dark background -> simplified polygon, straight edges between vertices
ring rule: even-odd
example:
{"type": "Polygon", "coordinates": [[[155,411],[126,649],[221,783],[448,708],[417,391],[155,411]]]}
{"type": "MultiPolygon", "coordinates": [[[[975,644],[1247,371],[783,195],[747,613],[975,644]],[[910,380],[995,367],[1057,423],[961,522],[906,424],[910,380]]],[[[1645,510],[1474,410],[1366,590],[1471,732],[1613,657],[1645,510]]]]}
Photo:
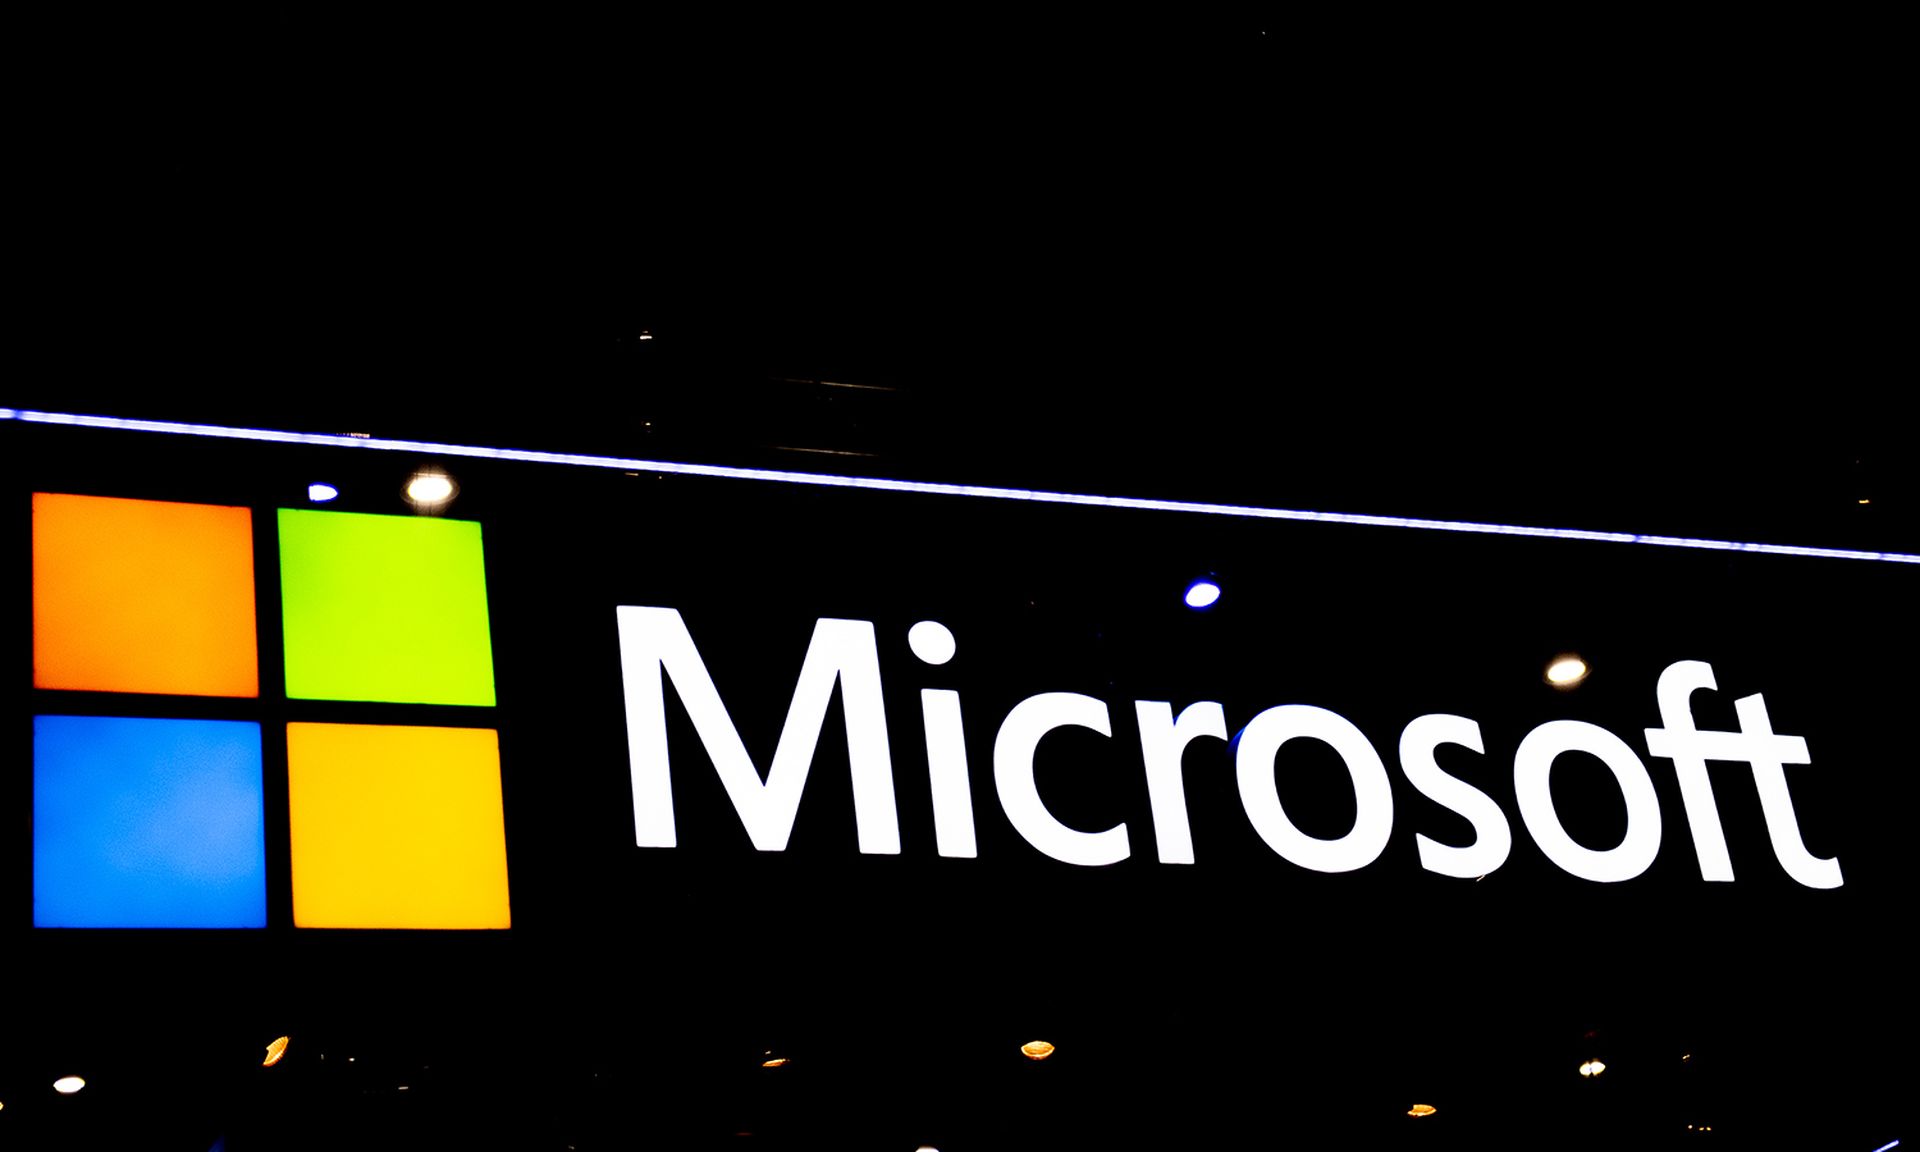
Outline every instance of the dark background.
{"type": "Polygon", "coordinates": [[[1911,180],[1898,160],[1895,73],[1872,26],[1707,18],[1658,22],[1283,19],[1258,12],[1235,18],[999,19],[952,13],[896,18],[489,24],[477,21],[23,29],[12,235],[15,404],[618,452],[1350,509],[1914,549],[1916,468],[1892,405],[1911,380],[1901,271],[1912,263],[1911,180]]]}
{"type": "MultiPolygon", "coordinates": [[[[966,18],[600,25],[46,29],[24,37],[8,405],[798,469],[1914,552],[1919,473],[1894,407],[1912,376],[1898,271],[1911,263],[1910,185],[1890,146],[1894,83],[1870,27],[1329,25],[1260,18],[1018,23],[966,18]]],[[[1578,713],[1637,743],[1667,660],[1712,659],[1730,698],[1763,690],[1779,731],[1808,736],[1818,765],[1898,762],[1909,568],[998,506],[463,464],[460,514],[488,525],[517,923],[504,940],[291,932],[251,939],[27,933],[20,894],[7,946],[30,1009],[8,1033],[4,1122],[52,1134],[142,1132],[153,1146],[451,1143],[1006,1147],[1019,1133],[1087,1147],[1116,1132],[1175,1147],[1200,1130],[1484,1146],[1733,1137],[1790,1127],[1867,1150],[1886,1142],[1913,1024],[1895,976],[1904,776],[1791,774],[1810,846],[1847,866],[1847,889],[1813,894],[1772,873],[1756,807],[1715,770],[1739,883],[1699,885],[1671,789],[1656,871],[1614,893],[1552,871],[1519,829],[1505,887],[1469,898],[1417,869],[1409,837],[1448,819],[1407,792],[1386,857],[1353,878],[1304,877],[1253,841],[1227,791],[1193,797],[1198,867],[1174,877],[1152,861],[1143,798],[1041,776],[1068,822],[1130,820],[1137,860],[1091,875],[1040,859],[991,821],[990,732],[1009,704],[1037,690],[1080,690],[1109,700],[1123,772],[1134,698],[1221,699],[1234,728],[1271,703],[1316,702],[1356,720],[1386,756],[1407,718],[1448,709],[1482,721],[1492,782],[1533,723],[1578,713]],[[788,859],[755,859],[724,811],[666,860],[627,847],[609,605],[679,605],[728,697],[784,701],[814,616],[848,614],[880,627],[907,851],[897,861],[855,857],[827,733],[788,859]],[[963,689],[984,858],[941,862],[912,815],[917,686],[963,689]],[[89,1095],[53,1101],[43,1054],[93,1051],[115,1049],[89,1095]],[[931,616],[961,639],[950,682],[904,655],[904,628],[931,616]],[[1545,658],[1573,646],[1608,673],[1568,698],[1538,683],[1545,658]],[[1208,618],[1178,608],[1181,585],[1219,569],[1232,597],[1208,618]],[[524,679],[558,636],[578,636],[579,681],[524,679]],[[1037,1065],[1012,1050],[1035,1029],[1086,1040],[1037,1065]],[[287,1028],[302,1062],[248,1070],[255,1048],[287,1028]],[[779,641],[762,660],[727,625],[744,613],[779,641]],[[1849,823],[1820,829],[1815,797],[1832,786],[1849,823]],[[1585,1084],[1569,1070],[1596,1054],[1614,1078],[1585,1084]],[[1399,1114],[1425,1092],[1444,1110],[1429,1123],[1399,1114]]],[[[14,522],[32,485],[268,505],[295,501],[316,464],[380,511],[414,462],[8,428],[14,522]]],[[[1336,834],[1342,779],[1320,764],[1315,791],[1336,834]]],[[[779,720],[735,714],[763,759],[779,720]]],[[[1593,843],[1607,840],[1605,787],[1593,786],[1593,843]]]]}

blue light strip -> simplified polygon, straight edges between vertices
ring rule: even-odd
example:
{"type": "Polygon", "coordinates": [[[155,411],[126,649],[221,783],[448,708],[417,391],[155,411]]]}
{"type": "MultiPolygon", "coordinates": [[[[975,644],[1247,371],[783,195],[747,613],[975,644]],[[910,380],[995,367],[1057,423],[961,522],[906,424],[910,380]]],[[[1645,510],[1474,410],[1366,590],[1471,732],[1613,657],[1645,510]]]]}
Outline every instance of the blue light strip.
{"type": "Polygon", "coordinates": [[[1920,555],[1598,531],[1299,510],[845,476],[414,441],[43,412],[0,408],[0,420],[104,429],[523,462],[870,490],[1238,517],[1629,544],[1821,558],[1920,564],[1920,555]]]}
{"type": "Polygon", "coordinates": [[[1886,1152],[1900,1145],[1901,1141],[1897,1139],[1873,1151],[1875,1152],[1886,1152]]]}

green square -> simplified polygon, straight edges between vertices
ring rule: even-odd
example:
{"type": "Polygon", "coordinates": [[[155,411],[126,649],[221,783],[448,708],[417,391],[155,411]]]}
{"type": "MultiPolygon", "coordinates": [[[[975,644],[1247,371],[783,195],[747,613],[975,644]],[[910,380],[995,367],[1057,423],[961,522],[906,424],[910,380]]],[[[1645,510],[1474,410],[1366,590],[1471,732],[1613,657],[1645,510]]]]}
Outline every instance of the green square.
{"type": "Polygon", "coordinates": [[[495,699],[481,532],[478,522],[422,517],[282,509],[277,511],[287,696],[302,699],[493,706],[495,699]]]}

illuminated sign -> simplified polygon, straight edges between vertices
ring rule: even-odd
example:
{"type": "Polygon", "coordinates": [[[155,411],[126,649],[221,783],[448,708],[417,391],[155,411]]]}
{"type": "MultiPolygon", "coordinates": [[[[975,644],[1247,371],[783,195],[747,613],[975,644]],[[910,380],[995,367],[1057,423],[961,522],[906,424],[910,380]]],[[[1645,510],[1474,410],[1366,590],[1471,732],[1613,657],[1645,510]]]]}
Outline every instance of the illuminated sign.
{"type": "MultiPolygon", "coordinates": [[[[844,718],[860,852],[898,854],[901,842],[874,624],[864,620],[818,619],[769,769],[762,777],[748,753],[678,610],[627,606],[618,610],[637,843],[644,848],[676,845],[663,682],[671,682],[756,849],[785,850],[836,685],[844,718]]],[[[1159,861],[1194,863],[1180,761],[1187,744],[1202,737],[1232,742],[1239,794],[1246,817],[1274,854],[1322,874],[1356,871],[1373,863],[1387,846],[1394,827],[1393,790],[1384,761],[1364,732],[1340,714],[1311,705],[1287,704],[1263,709],[1231,737],[1221,703],[1197,701],[1176,715],[1167,701],[1134,701],[1159,861]],[[1332,748],[1350,777],[1358,811],[1350,831],[1334,839],[1308,835],[1289,818],[1274,782],[1281,749],[1293,740],[1313,740],[1332,748]]],[[[1513,752],[1513,783],[1522,822],[1547,859],[1571,875],[1598,882],[1626,881],[1643,874],[1659,853],[1663,814],[1647,766],[1631,746],[1607,728],[1576,720],[1553,720],[1534,727],[1513,752]],[[1611,773],[1627,806],[1626,834],[1614,848],[1592,849],[1577,842],[1562,825],[1548,784],[1555,761],[1569,751],[1595,756],[1611,773]]],[[[1674,762],[1703,879],[1734,880],[1706,761],[1749,764],[1776,857],[1789,875],[1807,888],[1837,888],[1843,883],[1838,860],[1813,857],[1804,846],[1783,766],[1811,763],[1804,739],[1775,734],[1761,694],[1736,700],[1739,732],[1701,732],[1694,725],[1691,695],[1717,687],[1709,664],[1682,660],[1662,671],[1656,691],[1664,727],[1645,730],[1648,749],[1674,762]]],[[[1071,828],[1052,815],[1036,787],[1035,753],[1047,733],[1071,726],[1113,736],[1107,702],[1078,692],[1047,692],[1027,697],[1007,712],[992,743],[993,781],[1003,813],[1026,842],[1054,860],[1084,866],[1114,865],[1133,854],[1125,822],[1094,832],[1071,828]]],[[[1417,835],[1421,866],[1444,875],[1474,879],[1504,865],[1513,839],[1508,819],[1490,796],[1439,767],[1434,750],[1444,744],[1486,753],[1479,723],[1462,716],[1429,713],[1407,723],[1397,742],[1401,769],[1422,795],[1471,822],[1476,839],[1460,847],[1417,835]]],[[[969,773],[957,692],[928,689],[921,696],[938,852],[945,857],[977,855],[969,773]]],[[[938,664],[953,654],[953,633],[940,623],[916,623],[921,659],[938,664]],[[922,653],[937,635],[937,661],[922,653]]]]}
{"type": "MultiPolygon", "coordinates": [[[[263,927],[266,919],[261,724],[240,719],[38,715],[35,720],[35,922],[43,926],[263,927]]],[[[509,915],[497,731],[490,728],[297,722],[285,724],[293,919],[301,927],[506,927],[509,915]]],[[[258,698],[251,515],[245,508],[43,493],[34,498],[35,684],[43,688],[124,694],[258,698]]],[[[492,708],[496,704],[480,526],[469,521],[282,508],[275,514],[285,698],[492,708]]],[[[679,610],[623,605],[617,619],[636,845],[677,845],[665,688],[670,682],[750,842],[763,852],[786,849],[835,692],[844,726],[859,851],[897,855],[902,837],[875,624],[861,619],[817,619],[767,772],[756,767],[679,610]]],[[[1301,703],[1264,707],[1231,733],[1222,703],[1138,699],[1132,703],[1158,861],[1194,864],[1181,756],[1196,739],[1230,742],[1241,811],[1272,853],[1308,871],[1344,874],[1375,863],[1395,830],[1394,792],[1386,762],[1362,729],[1336,711],[1301,703]],[[1286,745],[1309,740],[1331,748],[1350,779],[1356,814],[1343,835],[1313,836],[1290,818],[1276,784],[1286,745]]],[[[1513,795],[1521,822],[1539,850],[1565,873],[1605,884],[1639,877],[1660,853],[1664,817],[1648,768],[1634,747],[1604,726],[1561,718],[1534,726],[1511,752],[1513,795]],[[1556,760],[1576,751],[1605,764],[1626,807],[1625,833],[1613,847],[1586,847],[1564,828],[1549,785],[1556,760]]],[[[1691,697],[1716,688],[1711,666],[1694,660],[1669,664],[1656,685],[1662,727],[1645,729],[1647,752],[1673,762],[1702,879],[1735,879],[1707,762],[1748,764],[1776,859],[1791,878],[1812,889],[1842,886],[1840,863],[1805,849],[1784,766],[1812,763],[1803,738],[1775,734],[1761,694],[1736,700],[1739,731],[1699,731],[1691,697]]],[[[1115,865],[1135,852],[1126,821],[1087,831],[1056,818],[1036,783],[1036,756],[1045,736],[1068,727],[1114,736],[1108,702],[1080,692],[1030,694],[1004,713],[991,744],[993,790],[1009,826],[1042,855],[1075,866],[1115,865]]],[[[1464,716],[1432,712],[1407,722],[1397,739],[1398,767],[1415,790],[1471,825],[1473,839],[1458,844],[1415,833],[1421,867],[1448,877],[1481,878],[1507,863],[1514,832],[1498,802],[1437,763],[1443,745],[1487,753],[1480,724],[1464,716]]],[[[971,771],[957,690],[924,688],[919,698],[937,853],[945,857],[978,857],[971,771]]],[[[909,647],[925,666],[947,664],[958,645],[945,624],[923,620],[908,631],[909,647]]]]}
{"type": "MultiPolygon", "coordinates": [[[[1039,499],[906,484],[835,491],[738,470],[660,477],[541,471],[574,459],[468,461],[450,517],[402,501],[406,465],[376,485],[279,454],[338,448],[241,440],[223,447],[276,474],[270,489],[209,474],[156,490],[134,464],[65,469],[60,452],[13,456],[30,568],[32,687],[21,713],[32,836],[34,927],[477,929],[597,923],[668,875],[680,891],[760,892],[770,874],[889,886],[921,873],[1018,906],[1029,884],[1104,884],[1226,902],[1248,881],[1333,893],[1490,879],[1539,899],[1619,887],[1647,895],[1886,891],[1874,795],[1884,676],[1815,670],[1873,666],[1857,631],[1748,628],[1787,565],[1815,565],[1851,589],[1897,583],[1906,563],[1698,548],[1615,548],[1610,537],[1422,531],[1352,518],[1284,525],[1218,508],[1039,499]],[[1657,568],[1658,597],[1589,596],[1657,568]],[[1589,675],[1558,683],[1541,670],[1573,647],[1589,675]],[[1728,583],[1725,565],[1774,565],[1747,587],[1728,583]],[[1188,608],[1197,571],[1218,591],[1203,613],[1188,608]]],[[[38,437],[125,433],[13,427],[38,437]]]]}
{"type": "MultiPolygon", "coordinates": [[[[1899,1059],[1885,1042],[1834,1064],[1911,981],[1895,932],[1913,904],[1910,646],[1916,556],[1589,531],[1396,519],[327,437],[0,414],[0,647],[15,669],[0,693],[1,952],[18,984],[59,1000],[22,1018],[20,1052],[48,1052],[34,1083],[76,1072],[138,1116],[136,1078],[83,1060],[98,1034],[204,1036],[238,1075],[276,1035],[303,1036],[259,1090],[318,1076],[384,1109],[402,1060],[433,1058],[406,1098],[430,1101],[461,1073],[563,1050],[606,1079],[540,1112],[539,1144],[571,1108],[671,1100],[680,1066],[872,1069],[913,1097],[928,1060],[995,1062],[982,1079],[960,1071],[947,1111],[1032,1088],[1131,1135],[1138,1109],[1103,1110],[1095,1096],[1160,1091],[1166,1132],[1189,1133],[1193,1113],[1243,1117],[1246,1089],[1287,1082],[1291,1098],[1397,1124],[1412,1099],[1463,1116],[1465,1087],[1531,1061],[1543,1091],[1603,1055],[1613,1092],[1669,1078],[1679,1093],[1757,1044],[1789,1058],[1811,1109],[1899,1098],[1899,1059]],[[433,508],[407,500],[411,476],[446,474],[454,494],[433,508]],[[1783,990],[1754,1012],[1755,971],[1783,990]]],[[[1578,1101],[1554,1097],[1490,1142],[1546,1131],[1578,1101]]],[[[743,1128],[729,1127],[668,1132],[667,1145],[699,1145],[743,1128]]],[[[1392,1141],[1364,1119],[1349,1137],[1392,1141]]]]}
{"type": "MultiPolygon", "coordinates": [[[[34,924],[45,927],[266,927],[265,772],[257,650],[252,513],[246,508],[38,492],[33,498],[35,687],[74,692],[129,715],[36,715],[34,719],[34,924]],[[192,697],[248,699],[221,719],[190,718],[183,712],[192,697]]],[[[293,921],[301,927],[505,928],[510,922],[497,734],[492,728],[294,722],[277,726],[272,738],[284,740],[290,826],[293,921]]],[[[492,707],[494,696],[480,526],[472,522],[282,509],[277,518],[282,664],[286,700],[492,707]]]]}

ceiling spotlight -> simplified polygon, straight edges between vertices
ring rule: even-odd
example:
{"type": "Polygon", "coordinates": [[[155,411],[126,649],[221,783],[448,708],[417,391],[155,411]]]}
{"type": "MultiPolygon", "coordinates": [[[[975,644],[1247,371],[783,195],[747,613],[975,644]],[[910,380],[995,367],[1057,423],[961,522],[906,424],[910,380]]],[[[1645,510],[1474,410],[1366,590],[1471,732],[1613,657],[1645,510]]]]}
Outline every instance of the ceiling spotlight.
{"type": "Polygon", "coordinates": [[[456,490],[453,481],[443,472],[424,470],[412,476],[406,487],[406,496],[415,505],[423,507],[434,507],[444,504],[452,498],[456,490]]]}
{"type": "Polygon", "coordinates": [[[55,1091],[63,1095],[72,1095],[82,1090],[86,1085],[86,1081],[79,1076],[69,1075],[56,1080],[52,1085],[55,1091]]]}
{"type": "Polygon", "coordinates": [[[1604,1072],[1607,1066],[1601,1060],[1591,1060],[1582,1063],[1579,1067],[1580,1076],[1591,1078],[1599,1075],[1604,1072]]]}
{"type": "Polygon", "coordinates": [[[1205,609],[1217,602],[1222,594],[1221,587],[1210,578],[1204,577],[1193,581],[1187,588],[1184,595],[1184,601],[1190,608],[1205,609]]]}
{"type": "Polygon", "coordinates": [[[307,491],[309,502],[319,503],[328,502],[338,497],[339,491],[334,485],[317,482],[309,485],[307,491]]]}
{"type": "Polygon", "coordinates": [[[1034,1040],[1021,1045],[1021,1052],[1030,1059],[1037,1061],[1044,1060],[1051,1056],[1055,1050],[1054,1044],[1043,1040],[1034,1040]]]}
{"type": "Polygon", "coordinates": [[[1578,655],[1566,654],[1556,657],[1548,666],[1545,673],[1546,682],[1559,688],[1570,688],[1582,682],[1589,675],[1590,669],[1586,662],[1578,655]]]}

